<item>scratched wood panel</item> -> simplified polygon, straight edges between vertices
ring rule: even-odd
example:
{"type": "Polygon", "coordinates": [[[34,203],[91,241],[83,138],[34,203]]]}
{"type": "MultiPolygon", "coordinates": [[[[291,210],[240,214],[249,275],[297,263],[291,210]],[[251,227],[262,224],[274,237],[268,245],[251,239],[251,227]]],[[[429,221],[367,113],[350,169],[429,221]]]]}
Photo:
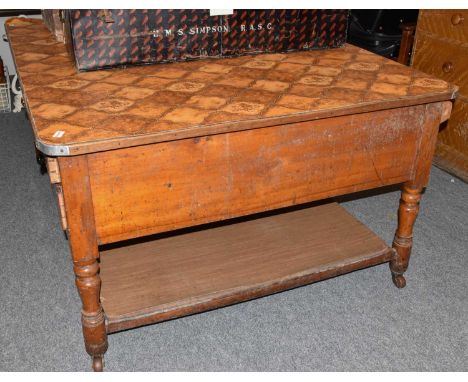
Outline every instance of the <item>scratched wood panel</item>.
{"type": "Polygon", "coordinates": [[[259,129],[156,144],[107,152],[89,154],[89,167],[97,232],[100,243],[105,243],[244,215],[365,189],[404,181],[411,178],[421,130],[427,115],[431,114],[431,118],[441,118],[437,113],[426,113],[425,105],[407,108],[361,114],[259,129]]]}

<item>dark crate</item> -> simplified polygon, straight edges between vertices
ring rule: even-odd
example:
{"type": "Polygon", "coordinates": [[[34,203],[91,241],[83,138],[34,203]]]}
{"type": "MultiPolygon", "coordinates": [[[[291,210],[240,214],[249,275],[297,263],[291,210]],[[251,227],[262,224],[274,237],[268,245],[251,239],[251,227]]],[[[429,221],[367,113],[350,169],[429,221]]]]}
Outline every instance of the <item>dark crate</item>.
{"type": "Polygon", "coordinates": [[[211,16],[210,10],[67,10],[66,15],[66,29],[69,35],[66,40],[74,57],[78,70],[90,70],[115,66],[172,62],[211,57],[225,57],[249,54],[281,52],[339,47],[345,44],[348,14],[348,10],[234,10],[231,14],[211,16]]]}

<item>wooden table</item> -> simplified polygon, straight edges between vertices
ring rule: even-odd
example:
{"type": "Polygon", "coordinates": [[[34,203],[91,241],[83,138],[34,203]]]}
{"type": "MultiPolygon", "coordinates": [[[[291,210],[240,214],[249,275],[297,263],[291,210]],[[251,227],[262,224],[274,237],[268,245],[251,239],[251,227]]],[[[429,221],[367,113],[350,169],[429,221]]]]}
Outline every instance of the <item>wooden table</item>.
{"type": "Polygon", "coordinates": [[[68,232],[77,286],[83,304],[82,319],[86,350],[93,357],[93,369],[102,371],[108,333],[166,320],[255,298],[388,261],[395,286],[403,288],[412,244],[412,234],[422,190],[427,185],[439,124],[448,118],[457,88],[447,83],[352,46],[331,50],[254,56],[82,73],[76,73],[62,44],[56,43],[38,20],[11,19],[6,25],[38,147],[47,157],[51,181],[58,194],[63,227],[68,232]],[[392,184],[402,184],[399,220],[392,248],[335,203],[290,210],[277,209],[392,184]],[[227,224],[203,225],[233,218],[227,224]]]}

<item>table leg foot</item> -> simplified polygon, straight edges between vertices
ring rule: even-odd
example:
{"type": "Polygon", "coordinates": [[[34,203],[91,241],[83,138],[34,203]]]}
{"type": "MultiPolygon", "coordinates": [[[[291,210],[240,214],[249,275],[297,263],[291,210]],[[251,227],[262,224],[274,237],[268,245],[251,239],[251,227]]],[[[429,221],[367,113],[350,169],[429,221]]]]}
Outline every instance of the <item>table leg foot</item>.
{"type": "Polygon", "coordinates": [[[103,356],[101,355],[96,355],[92,357],[92,366],[94,371],[97,372],[102,372],[104,363],[103,360],[103,356]]]}
{"type": "Polygon", "coordinates": [[[405,287],[406,285],[406,281],[405,277],[401,274],[398,274],[392,273],[392,280],[395,286],[400,289],[405,287]]]}
{"type": "Polygon", "coordinates": [[[403,275],[406,271],[408,267],[413,241],[413,227],[419,211],[419,201],[420,203],[422,189],[418,187],[414,187],[410,184],[405,184],[402,191],[398,213],[398,225],[393,243],[393,247],[395,250],[395,256],[390,262],[390,269],[392,273],[392,279],[394,284],[399,288],[404,288],[406,285],[406,281],[403,275]]]}

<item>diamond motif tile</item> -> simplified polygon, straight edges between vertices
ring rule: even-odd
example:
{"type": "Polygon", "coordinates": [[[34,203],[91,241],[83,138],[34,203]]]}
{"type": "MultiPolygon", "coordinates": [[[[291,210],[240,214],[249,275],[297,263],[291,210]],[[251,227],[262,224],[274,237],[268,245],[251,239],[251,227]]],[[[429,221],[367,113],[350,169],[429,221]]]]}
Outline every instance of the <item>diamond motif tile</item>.
{"type": "Polygon", "coordinates": [[[278,64],[275,68],[276,70],[290,72],[297,73],[301,73],[307,70],[308,69],[307,65],[303,65],[294,63],[290,63],[289,62],[285,63],[282,63],[278,64]]]}
{"type": "MultiPolygon", "coordinates": [[[[78,73],[75,75],[77,78],[89,81],[96,81],[101,80],[112,75],[111,71],[102,70],[102,71],[87,72],[83,73],[78,73]]],[[[68,57],[63,57],[64,59],[68,59],[68,57]]]]}
{"type": "Polygon", "coordinates": [[[33,86],[46,86],[58,80],[55,76],[47,74],[43,74],[42,76],[33,75],[29,74],[30,75],[23,76],[23,78],[27,78],[28,87],[33,86]]]}
{"type": "Polygon", "coordinates": [[[205,84],[197,82],[192,82],[186,81],[184,82],[178,82],[171,85],[167,87],[167,89],[173,91],[182,92],[193,93],[198,91],[205,87],[205,84]]]}
{"type": "Polygon", "coordinates": [[[37,53],[25,53],[17,57],[17,61],[18,59],[25,62],[35,62],[39,60],[49,58],[49,55],[45,54],[37,53]]]}
{"type": "Polygon", "coordinates": [[[209,82],[214,81],[221,77],[220,73],[214,72],[194,72],[185,77],[185,79],[189,81],[194,81],[209,82]]]}
{"type": "Polygon", "coordinates": [[[116,115],[104,120],[100,124],[100,128],[110,131],[116,131],[120,133],[126,131],[130,131],[134,133],[139,133],[144,131],[144,126],[148,123],[145,119],[127,115],[122,114],[120,115],[116,115]]]}
{"type": "Polygon", "coordinates": [[[261,102],[264,105],[269,104],[275,102],[277,97],[277,93],[269,91],[257,89],[243,89],[235,96],[231,98],[232,102],[241,102],[243,101],[251,103],[257,103],[261,102]]]}
{"type": "Polygon", "coordinates": [[[71,106],[52,103],[41,104],[37,109],[36,112],[40,117],[47,119],[60,119],[64,117],[69,114],[73,113],[77,109],[71,106]]]}
{"type": "Polygon", "coordinates": [[[358,62],[356,63],[352,63],[346,66],[349,70],[350,69],[361,71],[375,71],[379,70],[380,65],[376,63],[364,62],[358,62]]]}
{"type": "Polygon", "coordinates": [[[327,98],[334,99],[340,99],[352,102],[355,102],[356,99],[360,99],[363,95],[361,91],[349,89],[347,88],[333,87],[329,87],[325,89],[324,90],[322,94],[327,98]]]}
{"type": "Polygon", "coordinates": [[[274,53],[270,54],[261,54],[263,55],[259,56],[258,57],[259,60],[272,61],[281,61],[287,58],[288,57],[286,54],[280,53],[274,53]]]}
{"type": "Polygon", "coordinates": [[[151,89],[131,86],[126,86],[128,87],[123,87],[122,89],[115,93],[114,92],[115,96],[124,98],[132,100],[136,100],[145,98],[150,96],[154,94],[156,91],[151,89]]]}
{"type": "Polygon", "coordinates": [[[118,133],[112,132],[100,128],[97,132],[96,129],[82,127],[62,122],[60,123],[55,123],[50,125],[44,130],[44,134],[51,137],[49,140],[56,144],[68,142],[75,142],[81,140],[83,136],[88,137],[86,138],[97,137],[94,139],[106,139],[118,137],[118,133]],[[61,134],[57,134],[58,131],[61,134]]]}
{"type": "Polygon", "coordinates": [[[48,56],[48,58],[42,60],[41,62],[45,64],[51,65],[55,65],[68,64],[69,60],[68,57],[60,56],[51,56],[53,57],[48,56]]]}
{"type": "Polygon", "coordinates": [[[264,73],[263,78],[267,80],[278,81],[286,82],[290,83],[294,83],[304,74],[301,72],[296,72],[298,73],[293,72],[279,71],[272,70],[264,73]]]}
{"type": "Polygon", "coordinates": [[[76,71],[71,65],[61,66],[57,66],[48,65],[49,69],[50,70],[43,69],[45,70],[34,70],[34,73],[40,74],[43,71],[50,74],[54,75],[57,77],[62,78],[70,76],[74,76],[76,75],[76,71]],[[50,69],[51,66],[54,68],[50,69]]]}
{"type": "Polygon", "coordinates": [[[398,85],[387,83],[375,83],[371,86],[370,90],[374,91],[375,92],[381,93],[389,95],[393,95],[402,96],[406,94],[407,92],[406,88],[402,87],[398,85]]]}
{"type": "Polygon", "coordinates": [[[118,85],[101,82],[97,82],[92,84],[88,86],[87,91],[97,94],[98,96],[102,94],[111,94],[117,91],[122,88],[118,85]]]}
{"type": "Polygon", "coordinates": [[[160,106],[162,105],[155,106],[150,103],[145,104],[138,104],[136,107],[132,107],[126,110],[125,113],[127,115],[136,116],[152,120],[156,119],[160,117],[168,110],[169,110],[169,106],[160,106]]]}
{"type": "Polygon", "coordinates": [[[316,103],[316,107],[319,109],[324,109],[337,108],[352,105],[354,101],[342,99],[336,99],[328,98],[326,99],[321,99],[316,103]]]}
{"type": "Polygon", "coordinates": [[[274,92],[280,92],[285,90],[290,86],[289,83],[285,82],[278,81],[264,80],[257,80],[252,86],[252,88],[257,89],[259,89],[274,92]]]}
{"type": "Polygon", "coordinates": [[[357,90],[364,90],[368,87],[368,83],[367,81],[359,80],[360,79],[348,78],[344,77],[340,79],[339,79],[334,83],[338,87],[357,90]]]}
{"type": "Polygon", "coordinates": [[[285,115],[298,112],[297,111],[297,109],[289,108],[281,106],[277,106],[270,108],[264,115],[267,117],[271,117],[285,115]]]}
{"type": "Polygon", "coordinates": [[[224,74],[228,73],[233,69],[230,67],[225,65],[215,64],[208,64],[199,68],[199,71],[203,72],[214,73],[220,73],[224,74]]]}
{"type": "Polygon", "coordinates": [[[218,109],[222,106],[224,106],[227,102],[227,100],[223,98],[217,97],[215,97],[200,95],[198,96],[194,96],[189,99],[186,103],[186,104],[191,106],[196,107],[203,109],[207,109],[214,110],[218,109]]]}
{"type": "Polygon", "coordinates": [[[167,68],[155,70],[154,73],[155,76],[164,78],[173,79],[177,79],[182,77],[186,75],[188,71],[184,70],[178,69],[171,67],[167,67],[167,68]]]}
{"type": "Polygon", "coordinates": [[[182,107],[174,110],[166,114],[162,119],[173,122],[197,123],[201,123],[205,118],[205,117],[209,115],[209,112],[193,108],[186,107],[182,107]]]}
{"type": "Polygon", "coordinates": [[[31,63],[23,66],[22,69],[25,72],[35,73],[46,72],[46,71],[51,69],[51,66],[49,65],[43,64],[39,62],[34,62],[36,63],[31,63]]]}
{"type": "Polygon", "coordinates": [[[258,114],[263,110],[265,106],[261,104],[250,102],[236,102],[228,105],[221,110],[223,110],[232,113],[236,113],[250,115],[254,115],[258,114]]]}
{"type": "Polygon", "coordinates": [[[292,63],[296,63],[300,64],[309,65],[314,63],[317,57],[304,55],[302,56],[293,56],[287,57],[282,61],[285,62],[292,63]]]}
{"type": "Polygon", "coordinates": [[[412,79],[406,76],[397,74],[379,73],[377,79],[380,81],[389,83],[405,85],[409,85],[412,79]]]}
{"type": "Polygon", "coordinates": [[[104,82],[113,84],[121,86],[132,84],[139,80],[141,78],[140,77],[134,74],[128,73],[126,73],[122,70],[118,70],[118,69],[112,71],[111,76],[109,76],[103,79],[104,82]]]}
{"type": "Polygon", "coordinates": [[[344,65],[345,62],[344,61],[333,58],[327,58],[326,56],[324,57],[320,57],[316,63],[317,64],[323,66],[327,66],[339,68],[339,67],[344,65]]]}
{"type": "Polygon", "coordinates": [[[327,86],[331,84],[333,81],[333,77],[330,77],[318,75],[311,75],[307,76],[304,76],[297,82],[307,85],[323,86],[327,86]]]}
{"type": "Polygon", "coordinates": [[[261,69],[270,69],[276,65],[274,61],[258,60],[247,61],[244,65],[241,65],[246,68],[261,69]]]}
{"type": "Polygon", "coordinates": [[[209,94],[210,96],[214,96],[222,98],[232,98],[239,94],[241,92],[246,90],[242,88],[226,85],[214,84],[206,87],[202,90],[203,94],[209,94]]]}
{"type": "Polygon", "coordinates": [[[443,89],[447,86],[445,81],[434,78],[419,78],[414,80],[414,86],[423,87],[433,89],[443,89]]]}
{"type": "Polygon", "coordinates": [[[133,103],[132,101],[124,99],[109,99],[102,101],[98,102],[92,106],[91,107],[96,110],[99,111],[104,111],[110,113],[120,112],[125,110],[130,107],[133,103]]]}
{"type": "Polygon", "coordinates": [[[92,109],[88,110],[79,110],[65,118],[65,121],[71,124],[75,125],[79,125],[85,127],[95,126],[99,126],[99,123],[104,120],[109,118],[109,114],[106,112],[98,111],[92,109]]]}
{"type": "Polygon", "coordinates": [[[231,86],[239,88],[245,88],[247,87],[255,81],[250,78],[245,78],[239,77],[234,79],[223,77],[223,78],[216,81],[215,83],[220,85],[224,85],[231,86]]]}
{"type": "Polygon", "coordinates": [[[136,83],[135,85],[157,90],[166,88],[169,83],[173,82],[173,80],[171,79],[162,78],[158,77],[146,77],[136,83]]]}
{"type": "Polygon", "coordinates": [[[89,84],[91,82],[82,80],[74,79],[66,79],[64,80],[60,80],[53,83],[49,85],[50,87],[63,89],[67,89],[72,90],[81,88],[89,84]]]}
{"type": "Polygon", "coordinates": [[[325,76],[335,76],[341,73],[343,71],[339,68],[329,67],[323,66],[313,65],[308,68],[308,69],[307,73],[325,76]]]}
{"type": "Polygon", "coordinates": [[[238,121],[249,120],[253,117],[250,114],[246,113],[242,114],[238,113],[231,113],[224,110],[223,111],[222,113],[214,113],[205,118],[204,123],[213,124],[222,123],[226,123],[233,120],[238,121]]]}
{"type": "Polygon", "coordinates": [[[13,19],[13,26],[7,25],[11,45],[37,134],[41,141],[50,143],[90,145],[98,141],[118,138],[122,140],[136,135],[160,133],[166,131],[189,130],[193,127],[193,132],[210,125],[233,124],[237,121],[260,121],[267,117],[270,125],[276,117],[292,117],[311,118],[326,110],[357,108],[367,111],[383,102],[389,107],[394,102],[411,105],[423,103],[425,95],[432,100],[436,97],[441,100],[449,99],[456,89],[450,84],[351,45],[336,49],[246,56],[227,59],[211,59],[172,64],[155,65],[77,73],[64,45],[55,41],[40,20],[13,19]],[[52,135],[60,128],[66,133],[60,139],[52,135]]]}
{"type": "Polygon", "coordinates": [[[289,90],[289,94],[294,95],[298,95],[311,98],[316,98],[321,96],[326,87],[310,86],[302,84],[297,84],[292,86],[289,90]]]}
{"type": "Polygon", "coordinates": [[[292,95],[284,95],[286,96],[282,96],[278,102],[278,105],[285,106],[285,107],[298,109],[305,110],[311,109],[318,99],[319,98],[312,98],[300,96],[292,95]]]}

